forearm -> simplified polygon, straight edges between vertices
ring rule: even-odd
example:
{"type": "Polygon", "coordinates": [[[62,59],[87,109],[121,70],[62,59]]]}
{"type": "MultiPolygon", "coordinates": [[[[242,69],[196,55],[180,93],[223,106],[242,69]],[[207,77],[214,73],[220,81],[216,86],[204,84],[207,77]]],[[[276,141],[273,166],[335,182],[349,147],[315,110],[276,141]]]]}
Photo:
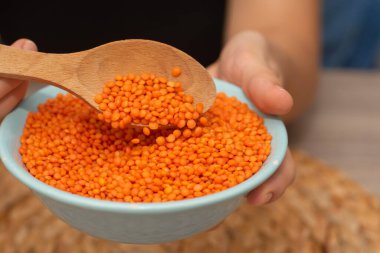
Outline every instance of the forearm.
{"type": "Polygon", "coordinates": [[[284,117],[287,122],[297,117],[306,110],[313,100],[318,80],[319,52],[319,1],[315,0],[272,0],[268,1],[258,0],[230,0],[227,16],[225,36],[226,41],[234,35],[242,31],[249,30],[253,30],[263,34],[272,50],[275,59],[277,63],[283,79],[283,84],[293,97],[294,101],[294,105],[290,113],[284,117]]]}

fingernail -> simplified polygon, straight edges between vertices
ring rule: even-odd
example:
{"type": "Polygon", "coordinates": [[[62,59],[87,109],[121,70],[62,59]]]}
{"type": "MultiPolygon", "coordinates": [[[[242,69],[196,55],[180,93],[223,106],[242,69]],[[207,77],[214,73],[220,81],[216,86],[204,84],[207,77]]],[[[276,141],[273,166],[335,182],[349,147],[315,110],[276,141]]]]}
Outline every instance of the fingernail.
{"type": "Polygon", "coordinates": [[[29,40],[25,40],[22,45],[21,48],[27,50],[35,50],[36,48],[36,46],[33,42],[29,40]]]}
{"type": "Polygon", "coordinates": [[[284,88],[278,85],[275,85],[275,87],[278,91],[280,95],[281,93],[281,97],[283,97],[285,99],[289,99],[289,92],[284,88]]]}
{"type": "Polygon", "coordinates": [[[282,87],[278,85],[276,85],[276,87],[280,92],[287,93],[287,91],[282,87]]]}
{"type": "Polygon", "coordinates": [[[272,192],[270,192],[266,194],[261,198],[259,198],[255,200],[251,201],[251,204],[256,205],[263,205],[269,203],[272,199],[274,195],[272,192]]]}
{"type": "Polygon", "coordinates": [[[270,193],[267,193],[264,201],[263,204],[269,203],[272,199],[274,195],[271,191],[270,193]]]}
{"type": "Polygon", "coordinates": [[[263,205],[269,203],[272,199],[274,194],[271,192],[270,192],[266,194],[264,198],[263,198],[261,203],[259,203],[259,205],[263,205]]]}

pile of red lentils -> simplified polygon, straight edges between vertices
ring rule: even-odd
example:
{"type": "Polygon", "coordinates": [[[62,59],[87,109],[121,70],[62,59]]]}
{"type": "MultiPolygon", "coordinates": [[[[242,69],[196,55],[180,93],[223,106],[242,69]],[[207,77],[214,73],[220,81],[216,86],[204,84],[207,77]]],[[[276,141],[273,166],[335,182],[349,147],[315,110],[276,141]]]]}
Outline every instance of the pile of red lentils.
{"type": "MultiPolygon", "coordinates": [[[[147,73],[140,75],[129,74],[126,76],[117,75],[114,80],[107,82],[102,92],[95,97],[95,101],[98,105],[102,113],[98,115],[99,119],[111,124],[115,128],[126,129],[130,124],[146,126],[144,131],[148,136],[151,130],[156,130],[161,127],[170,126],[175,126],[179,128],[187,127],[191,129],[195,128],[197,119],[200,119],[201,122],[205,122],[205,118],[199,118],[203,111],[203,104],[199,103],[194,106],[192,96],[186,95],[180,82],[168,81],[166,77],[159,77],[147,73]]],[[[178,75],[176,68],[173,68],[173,75],[178,75]]]]}
{"type": "Polygon", "coordinates": [[[215,102],[211,109],[204,113],[202,104],[192,105],[192,98],[184,94],[180,83],[169,81],[165,78],[147,74],[141,75],[130,74],[126,76],[116,76],[114,81],[107,82],[102,93],[95,98],[103,112],[100,114],[80,100],[70,95],[60,95],[38,106],[38,112],[29,113],[21,140],[20,154],[29,172],[39,180],[58,189],[83,196],[106,200],[128,202],[162,202],[194,198],[222,191],[242,182],[257,172],[271,151],[271,137],[263,124],[263,119],[234,97],[228,97],[222,93],[217,94],[215,102]],[[148,127],[131,127],[130,123],[146,125],[148,127]]]}

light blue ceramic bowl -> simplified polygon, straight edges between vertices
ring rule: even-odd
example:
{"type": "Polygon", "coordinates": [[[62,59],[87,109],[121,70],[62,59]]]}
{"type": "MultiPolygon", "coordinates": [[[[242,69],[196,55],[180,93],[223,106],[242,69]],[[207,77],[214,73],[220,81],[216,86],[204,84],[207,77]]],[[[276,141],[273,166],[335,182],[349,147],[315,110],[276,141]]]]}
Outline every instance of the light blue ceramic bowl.
{"type": "MultiPolygon", "coordinates": [[[[258,186],[270,177],[276,170],[284,158],[287,145],[287,132],[281,120],[260,113],[265,119],[265,124],[272,137],[272,151],[260,170],[253,176],[239,185],[224,191],[214,194],[189,200],[160,203],[152,203],[132,204],[98,200],[71,194],[57,189],[43,183],[36,179],[27,172],[23,164],[18,150],[20,145],[19,140],[22,133],[25,120],[28,112],[36,111],[37,105],[63,91],[50,86],[42,89],[29,97],[4,119],[0,128],[0,157],[8,170],[20,181],[32,190],[54,214],[72,226],[95,237],[126,243],[158,243],[172,241],[184,238],[211,228],[219,223],[238,207],[241,199],[250,191],[258,186]]],[[[239,100],[248,104],[252,109],[257,110],[248,100],[240,88],[220,80],[216,80],[217,91],[222,91],[231,96],[236,96],[239,100]]]]}

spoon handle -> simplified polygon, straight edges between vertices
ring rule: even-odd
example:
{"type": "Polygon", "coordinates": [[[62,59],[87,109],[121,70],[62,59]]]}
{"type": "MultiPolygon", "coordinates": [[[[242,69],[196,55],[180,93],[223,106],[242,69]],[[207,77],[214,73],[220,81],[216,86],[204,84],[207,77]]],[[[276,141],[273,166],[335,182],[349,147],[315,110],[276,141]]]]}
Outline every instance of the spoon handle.
{"type": "Polygon", "coordinates": [[[70,89],[70,83],[77,83],[77,78],[75,74],[76,68],[80,61],[80,55],[75,53],[71,54],[51,54],[38,52],[28,51],[4,45],[0,45],[0,77],[4,77],[23,80],[31,80],[39,82],[52,84],[66,89],[70,89]]]}

